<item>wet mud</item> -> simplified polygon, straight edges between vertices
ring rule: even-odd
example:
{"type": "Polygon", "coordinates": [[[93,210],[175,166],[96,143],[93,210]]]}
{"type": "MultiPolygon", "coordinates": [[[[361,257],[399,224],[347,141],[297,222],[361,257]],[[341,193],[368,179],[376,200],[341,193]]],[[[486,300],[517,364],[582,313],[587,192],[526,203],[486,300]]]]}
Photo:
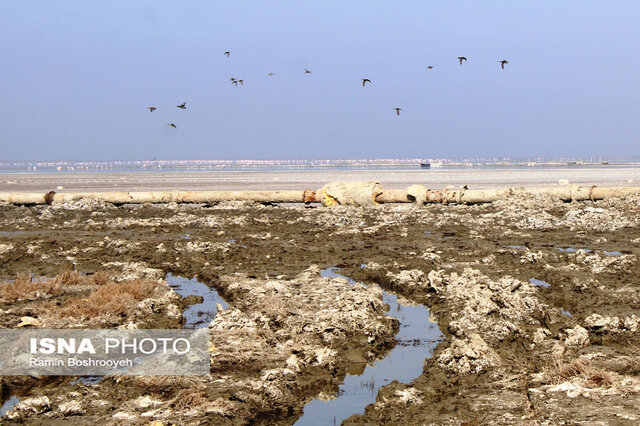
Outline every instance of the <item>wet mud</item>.
{"type": "MultiPolygon", "coordinates": [[[[198,300],[183,300],[164,280],[166,274],[192,278],[213,287],[230,306],[216,313],[211,324],[211,377],[106,378],[95,383],[69,378],[2,378],[3,402],[15,396],[20,401],[6,412],[2,421],[44,423],[49,421],[145,424],[154,421],[201,424],[292,424],[301,416],[305,404],[321,395],[334,395],[345,377],[384,357],[394,346],[399,323],[388,316],[381,290],[354,286],[340,278],[321,277],[320,270],[335,266],[347,277],[386,289],[415,304],[425,305],[444,336],[424,365],[423,373],[410,383],[393,382],[380,388],[374,404],[345,420],[345,424],[419,423],[520,424],[595,422],[637,423],[640,416],[640,366],[638,252],[640,209],[637,197],[567,204],[547,197],[515,198],[480,206],[388,205],[363,209],[221,203],[217,205],[112,205],[91,201],[39,207],[0,206],[0,279],[15,281],[25,274],[51,279],[72,270],[88,277],[105,273],[113,283],[156,282],[157,292],[138,302],[149,304],[142,315],[80,324],[93,327],[148,326],[183,327],[182,312],[198,300]]],[[[87,297],[96,290],[91,283],[23,300],[3,300],[0,315],[3,327],[16,327],[25,315],[47,325],[58,318],[55,307],[45,312],[40,305],[87,297]]]]}
{"type": "MultiPolygon", "coordinates": [[[[294,425],[336,425],[356,413],[362,413],[367,405],[373,403],[380,388],[395,380],[405,383],[409,383],[422,374],[424,360],[432,356],[434,348],[440,343],[442,334],[436,324],[430,321],[429,311],[422,305],[415,304],[390,292],[383,289],[383,300],[390,308],[388,314],[399,320],[399,329],[396,335],[396,345],[385,357],[369,365],[362,371],[357,371],[348,375],[340,386],[338,393],[334,395],[320,395],[305,405],[303,414],[294,425]]],[[[333,267],[322,271],[323,276],[342,277],[353,285],[367,286],[341,274],[337,268],[333,267]]]]}

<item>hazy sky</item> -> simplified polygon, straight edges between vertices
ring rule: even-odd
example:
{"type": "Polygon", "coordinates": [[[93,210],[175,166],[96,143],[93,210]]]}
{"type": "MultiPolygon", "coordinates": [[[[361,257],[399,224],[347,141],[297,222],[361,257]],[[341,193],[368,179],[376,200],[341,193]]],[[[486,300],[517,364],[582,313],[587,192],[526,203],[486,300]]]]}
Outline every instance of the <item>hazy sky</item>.
{"type": "Polygon", "coordinates": [[[421,1],[139,1],[0,0],[0,160],[239,159],[507,156],[597,156],[640,155],[640,1],[421,1]],[[244,78],[245,86],[233,87],[228,78],[244,78]],[[367,77],[373,82],[363,89],[360,79],[367,77]],[[499,59],[509,59],[505,70],[500,70],[499,59]],[[457,56],[466,56],[469,61],[460,67],[457,56]],[[175,106],[187,100],[186,112],[175,106]],[[144,108],[152,105],[159,108],[153,114],[144,108]],[[399,117],[395,115],[395,106],[404,108],[399,117]]]}

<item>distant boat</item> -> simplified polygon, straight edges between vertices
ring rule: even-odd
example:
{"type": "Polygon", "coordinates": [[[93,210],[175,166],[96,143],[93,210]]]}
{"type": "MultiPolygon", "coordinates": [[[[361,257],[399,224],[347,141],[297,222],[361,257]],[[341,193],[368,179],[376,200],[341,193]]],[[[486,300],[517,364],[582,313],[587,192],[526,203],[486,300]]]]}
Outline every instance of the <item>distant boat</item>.
{"type": "Polygon", "coordinates": [[[420,167],[425,169],[429,169],[431,168],[431,164],[429,163],[420,163],[420,167]]]}
{"type": "Polygon", "coordinates": [[[578,164],[576,161],[571,161],[566,163],[568,164],[566,165],[573,166],[574,166],[578,164]]]}
{"type": "Polygon", "coordinates": [[[609,165],[609,162],[607,161],[601,161],[600,164],[603,165],[609,165]]]}

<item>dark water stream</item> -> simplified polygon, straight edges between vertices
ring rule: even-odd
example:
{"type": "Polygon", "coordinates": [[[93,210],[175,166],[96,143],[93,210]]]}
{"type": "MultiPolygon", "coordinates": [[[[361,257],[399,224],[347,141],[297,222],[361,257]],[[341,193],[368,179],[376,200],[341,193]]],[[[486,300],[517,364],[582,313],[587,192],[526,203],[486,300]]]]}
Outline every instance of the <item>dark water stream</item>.
{"type": "MultiPolygon", "coordinates": [[[[364,412],[365,407],[375,401],[379,389],[395,380],[405,383],[409,383],[422,374],[425,359],[431,357],[436,346],[441,340],[442,334],[437,325],[429,320],[429,311],[424,305],[406,305],[399,303],[396,295],[383,289],[383,299],[390,307],[388,315],[398,318],[401,325],[396,336],[397,344],[384,358],[368,365],[360,375],[347,375],[334,399],[327,401],[314,399],[305,406],[303,415],[295,425],[330,425],[339,424],[351,415],[364,412]]],[[[334,267],[322,271],[323,277],[339,277],[345,279],[354,285],[364,285],[338,273],[339,269],[334,267]]]]}
{"type": "Polygon", "coordinates": [[[6,401],[4,403],[0,408],[0,418],[4,417],[7,412],[12,409],[20,402],[20,398],[18,396],[14,395],[13,395],[6,401]]]}
{"type": "Polygon", "coordinates": [[[180,276],[176,276],[169,273],[165,279],[176,293],[183,297],[194,296],[198,296],[203,298],[202,302],[188,306],[183,312],[183,316],[185,320],[184,328],[200,328],[207,327],[215,317],[218,310],[217,305],[220,304],[224,309],[228,308],[228,304],[218,293],[214,288],[200,282],[195,278],[190,279],[180,276]]]}

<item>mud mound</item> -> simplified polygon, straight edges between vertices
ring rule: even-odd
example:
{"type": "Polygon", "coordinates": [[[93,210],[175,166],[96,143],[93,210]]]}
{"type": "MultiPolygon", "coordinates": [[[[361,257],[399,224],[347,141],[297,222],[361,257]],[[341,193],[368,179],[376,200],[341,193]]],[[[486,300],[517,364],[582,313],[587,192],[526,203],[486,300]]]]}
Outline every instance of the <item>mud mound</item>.
{"type": "Polygon", "coordinates": [[[0,321],[7,326],[12,327],[25,325],[42,328],[148,328],[162,324],[168,328],[180,327],[181,310],[180,299],[165,282],[154,280],[127,280],[115,282],[107,274],[101,273],[87,276],[74,272],[66,272],[53,279],[34,279],[29,275],[19,277],[12,282],[0,283],[0,321]]]}

